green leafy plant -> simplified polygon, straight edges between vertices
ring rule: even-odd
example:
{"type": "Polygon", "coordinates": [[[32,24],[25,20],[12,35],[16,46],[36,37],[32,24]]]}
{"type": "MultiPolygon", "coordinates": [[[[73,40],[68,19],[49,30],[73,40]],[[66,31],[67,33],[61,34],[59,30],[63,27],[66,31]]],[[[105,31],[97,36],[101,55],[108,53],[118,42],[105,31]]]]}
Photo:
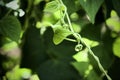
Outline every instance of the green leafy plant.
{"type": "Polygon", "coordinates": [[[120,66],[120,49],[119,51],[120,43],[120,23],[119,12],[120,14],[119,5],[120,4],[119,0],[113,1],[105,0],[95,0],[97,1],[91,0],[15,0],[7,1],[1,0],[0,3],[0,80],[21,80],[25,79],[36,80],[116,80],[120,79],[117,72],[120,66]]]}

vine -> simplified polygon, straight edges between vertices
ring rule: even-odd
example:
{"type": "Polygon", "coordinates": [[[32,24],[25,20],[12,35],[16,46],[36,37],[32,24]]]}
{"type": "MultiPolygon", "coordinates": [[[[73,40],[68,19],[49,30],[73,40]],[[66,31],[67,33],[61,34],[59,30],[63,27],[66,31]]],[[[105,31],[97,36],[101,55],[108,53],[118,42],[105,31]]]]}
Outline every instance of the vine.
{"type": "Polygon", "coordinates": [[[117,9],[119,4],[120,4],[119,0],[111,0],[111,2],[107,2],[104,0],[17,0],[17,2],[13,0],[6,1],[2,0],[0,2],[0,80],[19,80],[24,79],[39,80],[71,80],[69,79],[78,80],[84,79],[87,80],[100,80],[104,79],[111,80],[120,79],[118,72],[114,72],[120,70],[119,66],[120,60],[119,61],[120,56],[119,51],[120,53],[120,38],[119,34],[120,30],[119,23],[120,25],[120,13],[118,9],[117,9]],[[27,73],[28,77],[23,77],[24,73],[27,73]],[[112,6],[114,10],[112,10],[107,6],[112,6]],[[100,15],[103,18],[99,18],[100,15]]]}
{"type": "MultiPolygon", "coordinates": [[[[100,62],[99,58],[94,54],[89,45],[86,44],[82,39],[81,35],[77,33],[74,32],[76,31],[74,31],[72,26],[71,21],[68,14],[67,9],[62,0],[59,0],[60,3],[63,7],[64,5],[64,13],[67,19],[70,31],[74,34],[73,35],[76,39],[76,40],[78,43],[75,48],[76,51],[80,51],[82,49],[82,45],[83,43],[85,45],[88,50],[88,51],[90,54],[91,55],[92,55],[97,62],[98,65],[101,71],[104,73],[108,80],[113,80],[111,78],[107,73],[100,62]],[[79,43],[81,42],[82,44],[79,43]]],[[[67,39],[65,40],[67,40],[75,42],[75,40],[67,39]]]]}

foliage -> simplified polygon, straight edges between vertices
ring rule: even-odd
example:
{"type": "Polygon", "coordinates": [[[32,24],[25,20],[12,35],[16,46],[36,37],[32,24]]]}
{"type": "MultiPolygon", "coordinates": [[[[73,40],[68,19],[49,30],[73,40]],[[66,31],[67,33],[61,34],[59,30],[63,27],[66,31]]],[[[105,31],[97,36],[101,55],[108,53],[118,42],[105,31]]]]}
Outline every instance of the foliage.
{"type": "Polygon", "coordinates": [[[36,80],[120,80],[119,76],[120,64],[120,49],[119,51],[120,45],[120,0],[110,0],[112,1],[106,0],[1,0],[0,3],[0,80],[21,80],[25,79],[36,80]]]}

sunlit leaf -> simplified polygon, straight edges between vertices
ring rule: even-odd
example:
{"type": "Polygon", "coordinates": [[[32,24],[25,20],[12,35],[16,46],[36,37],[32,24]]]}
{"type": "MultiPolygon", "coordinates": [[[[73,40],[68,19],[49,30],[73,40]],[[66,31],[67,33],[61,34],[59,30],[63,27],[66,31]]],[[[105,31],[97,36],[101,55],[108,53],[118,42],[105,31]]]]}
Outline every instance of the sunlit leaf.
{"type": "Polygon", "coordinates": [[[79,33],[81,30],[81,26],[78,24],[72,23],[73,29],[75,32],[79,33]]]}
{"type": "Polygon", "coordinates": [[[88,62],[89,61],[88,58],[88,49],[84,49],[86,50],[83,50],[74,55],[73,57],[76,61],[81,62],[88,62]]]}
{"type": "Polygon", "coordinates": [[[76,21],[78,18],[79,20],[79,15],[76,13],[72,13],[70,16],[71,20],[76,21]]]}
{"type": "Polygon", "coordinates": [[[94,47],[100,44],[98,43],[100,42],[92,40],[85,38],[83,38],[83,40],[84,42],[92,47],[94,47]]]}
{"type": "Polygon", "coordinates": [[[120,37],[118,38],[117,38],[113,44],[113,49],[114,55],[115,55],[120,58],[120,37]]]}
{"type": "Polygon", "coordinates": [[[13,70],[6,73],[6,77],[10,80],[17,80],[26,79],[30,78],[31,74],[31,70],[26,68],[19,68],[17,65],[14,69],[13,67],[13,70]]]}
{"type": "Polygon", "coordinates": [[[113,10],[111,12],[111,17],[106,20],[106,23],[111,30],[117,32],[119,32],[120,30],[120,19],[116,12],[113,10]]]}
{"type": "Polygon", "coordinates": [[[21,27],[20,23],[16,17],[12,16],[8,16],[4,18],[0,21],[0,27],[1,31],[0,31],[2,35],[9,38],[14,41],[18,42],[19,38],[20,40],[21,27]]]}
{"type": "Polygon", "coordinates": [[[63,28],[57,28],[56,30],[55,28],[53,39],[54,44],[56,44],[56,45],[60,43],[68,36],[72,34],[73,33],[68,30],[63,28]]]}
{"type": "MultiPolygon", "coordinates": [[[[41,25],[42,23],[43,27],[44,25],[47,26],[48,26],[48,22],[50,24],[54,24],[58,21],[58,17],[60,17],[60,16],[57,12],[60,12],[58,11],[54,12],[53,14],[51,13],[44,13],[42,21],[41,25]],[[57,13],[57,17],[56,18],[56,13],[57,13]],[[46,23],[47,23],[47,24],[46,25],[46,23]]],[[[49,24],[49,26],[50,26],[50,25],[49,24]]]]}
{"type": "Polygon", "coordinates": [[[89,17],[91,22],[94,23],[95,22],[95,18],[96,14],[98,11],[100,7],[104,0],[80,0],[80,3],[83,8],[84,8],[87,13],[89,17]]]}
{"type": "Polygon", "coordinates": [[[40,2],[44,0],[35,0],[34,3],[36,5],[40,3],[40,2]]]}
{"type": "Polygon", "coordinates": [[[118,16],[120,12],[119,6],[120,2],[119,0],[85,0],[17,0],[18,3],[10,3],[16,0],[0,0],[0,80],[8,79],[9,80],[24,80],[22,79],[29,80],[69,80],[107,80],[104,74],[99,67],[99,65],[94,58],[92,54],[88,54],[93,52],[99,59],[100,61],[99,63],[104,67],[106,72],[111,76],[112,80],[119,80],[119,70],[120,62],[118,58],[114,56],[115,55],[119,57],[119,42],[120,40],[116,39],[119,35],[120,30],[119,26],[120,22],[120,18],[118,16]],[[77,33],[83,37],[79,44],[79,40],[74,40],[76,39],[72,34],[77,33]],[[8,15],[16,16],[20,21],[11,19],[8,15]],[[21,22],[22,28],[22,33],[18,31],[18,26],[21,22]],[[21,58],[16,56],[18,52],[17,48],[21,54],[22,50],[22,54],[21,58]],[[69,23],[71,23],[74,31],[72,33],[70,29],[69,23]],[[15,70],[14,68],[17,63],[21,68],[17,67],[15,70]],[[12,41],[5,41],[4,37],[9,39],[12,41]],[[10,59],[3,59],[6,58],[6,54],[8,57],[10,54],[10,59]],[[5,54],[2,54],[2,50],[6,50],[5,54]],[[18,39],[20,43],[21,45],[17,44],[18,39]],[[17,59],[17,57],[21,59],[21,62],[17,59]],[[108,24],[105,27],[105,21],[108,24]],[[115,11],[110,12],[113,8],[115,11]],[[23,11],[25,14],[22,16],[21,17],[23,11]],[[66,18],[70,17],[70,21],[66,18]],[[110,37],[112,32],[112,35],[115,37],[110,37]],[[16,21],[18,21],[19,24],[16,24],[16,21]],[[66,13],[69,15],[67,17],[66,13]],[[84,41],[86,43],[81,43],[84,41]],[[22,13],[20,10],[23,10],[22,13]],[[23,38],[19,40],[21,37],[23,38]],[[15,37],[18,36],[18,38],[15,37]],[[17,47],[20,46],[20,48],[17,47]],[[5,76],[2,75],[5,74],[5,76]],[[87,48],[86,46],[87,43],[87,48]],[[110,15],[111,12],[111,16],[110,15]],[[113,54],[114,51],[114,55],[113,54]]]}
{"type": "Polygon", "coordinates": [[[53,13],[55,14],[53,14],[56,19],[61,19],[62,15],[61,16],[61,11],[59,10],[55,12],[53,13]]]}
{"type": "Polygon", "coordinates": [[[8,43],[6,43],[5,46],[4,44],[2,48],[4,51],[8,51],[18,46],[16,42],[12,41],[8,43]]]}
{"type": "Polygon", "coordinates": [[[30,80],[40,80],[37,74],[33,74],[30,78],[30,80]]]}
{"type": "Polygon", "coordinates": [[[50,1],[52,2],[48,2],[45,7],[44,11],[47,12],[51,12],[52,13],[58,11],[60,8],[60,4],[56,1],[50,1]]]}

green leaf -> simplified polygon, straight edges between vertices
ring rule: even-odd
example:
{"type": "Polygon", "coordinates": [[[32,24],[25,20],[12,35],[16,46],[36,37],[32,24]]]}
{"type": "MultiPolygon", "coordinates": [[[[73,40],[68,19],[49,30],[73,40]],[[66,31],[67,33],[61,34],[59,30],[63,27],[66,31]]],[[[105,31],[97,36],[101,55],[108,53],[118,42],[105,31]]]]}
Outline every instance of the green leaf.
{"type": "Polygon", "coordinates": [[[111,17],[106,20],[106,23],[111,30],[117,32],[119,32],[120,30],[120,19],[116,12],[113,10],[111,12],[111,17]]]}
{"type": "MultiPolygon", "coordinates": [[[[108,69],[112,63],[113,60],[112,51],[111,49],[112,49],[112,44],[111,44],[112,43],[111,40],[106,42],[103,42],[103,44],[100,44],[100,45],[93,48],[92,49],[95,55],[100,59],[100,62],[105,69],[108,69]],[[111,43],[110,42],[111,42],[111,43]]],[[[93,57],[91,57],[91,55],[89,55],[89,58],[93,66],[94,65],[97,68],[98,65],[97,64],[96,62],[95,59],[93,59],[93,57]]]]}
{"type": "Polygon", "coordinates": [[[10,80],[20,80],[26,78],[24,79],[28,78],[27,79],[31,76],[31,70],[26,68],[19,68],[18,64],[16,67],[15,65],[15,69],[14,67],[10,72],[9,70],[6,74],[6,77],[10,80]]]}
{"type": "Polygon", "coordinates": [[[113,44],[113,49],[114,55],[120,58],[120,37],[118,37],[113,44]]]}
{"type": "Polygon", "coordinates": [[[65,5],[67,8],[67,12],[70,14],[76,11],[77,9],[75,4],[75,0],[62,0],[65,5]]]}
{"type": "Polygon", "coordinates": [[[98,11],[100,7],[104,0],[80,0],[80,3],[83,8],[84,8],[87,13],[89,17],[91,22],[94,23],[95,22],[95,18],[96,14],[98,11]]]}
{"type": "Polygon", "coordinates": [[[30,78],[30,80],[40,80],[37,74],[33,74],[30,78]]]}
{"type": "Polygon", "coordinates": [[[76,61],[81,62],[88,62],[89,61],[88,58],[88,49],[85,49],[75,54],[73,57],[76,61]]]}
{"type": "Polygon", "coordinates": [[[76,68],[74,69],[78,69],[76,70],[81,74],[79,75],[85,76],[85,72],[88,68],[89,64],[90,66],[89,62],[72,62],[72,65],[76,68]],[[82,66],[81,67],[81,65],[82,65],[82,66]]]}
{"type": "Polygon", "coordinates": [[[99,43],[98,41],[91,40],[87,38],[83,38],[83,41],[87,42],[85,43],[91,46],[89,47],[94,47],[100,44],[99,43]]]}
{"type": "Polygon", "coordinates": [[[35,0],[34,3],[36,5],[37,5],[42,1],[44,0],[35,0]]]}
{"type": "Polygon", "coordinates": [[[9,51],[14,48],[18,46],[16,42],[12,41],[8,43],[7,43],[2,46],[2,49],[5,51],[9,51]]]}
{"type": "MultiPolygon", "coordinates": [[[[47,59],[47,55],[45,51],[46,51],[46,47],[45,46],[47,45],[44,45],[43,40],[43,38],[40,34],[40,30],[36,28],[36,27],[32,25],[32,22],[31,24],[30,22],[29,27],[26,32],[25,37],[25,42],[22,48],[22,51],[23,55],[22,53],[21,67],[24,67],[32,69],[33,71],[36,70],[37,67],[43,62],[47,59]]],[[[50,37],[50,34],[49,35],[50,37]]],[[[49,41],[49,38],[48,39],[49,41]]]]}
{"type": "MultiPolygon", "coordinates": [[[[99,75],[94,71],[96,70],[92,70],[88,72],[90,73],[88,74],[86,79],[89,80],[103,80],[100,75],[99,75]],[[94,76],[94,77],[93,78],[93,76],[94,76]]],[[[88,70],[91,68],[90,66],[88,70]]],[[[87,71],[86,70],[86,72],[87,72],[87,71]]]]}
{"type": "Polygon", "coordinates": [[[68,63],[62,62],[63,61],[53,60],[49,60],[40,65],[37,71],[38,75],[40,78],[40,80],[80,80],[80,78],[78,74],[74,68],[68,63]]]}
{"type": "Polygon", "coordinates": [[[52,13],[58,11],[60,8],[60,4],[56,1],[50,1],[52,2],[48,2],[45,7],[44,11],[47,12],[51,12],[52,13]]]}
{"type": "Polygon", "coordinates": [[[58,45],[59,44],[68,36],[72,34],[73,33],[68,30],[63,28],[57,28],[56,30],[55,28],[53,39],[54,44],[58,45]]]}
{"type": "MultiPolygon", "coordinates": [[[[45,51],[47,51],[47,55],[48,53],[52,59],[64,60],[62,61],[67,62],[75,61],[74,60],[72,56],[76,53],[74,49],[74,47],[75,43],[71,43],[70,41],[63,41],[61,44],[57,45],[57,46],[52,43],[51,44],[47,44],[45,45],[49,45],[48,49],[45,51]]],[[[50,40],[49,42],[50,43],[50,40]]],[[[47,42],[47,43],[48,43],[48,42],[47,42]]]]}
{"type": "Polygon", "coordinates": [[[4,18],[0,21],[0,29],[1,29],[0,33],[4,36],[9,38],[14,41],[18,42],[19,38],[20,40],[21,26],[19,21],[16,17],[12,16],[8,16],[4,18]]]}
{"type": "Polygon", "coordinates": [[[79,74],[83,76],[85,78],[82,80],[102,80],[98,74],[97,74],[93,68],[93,66],[88,62],[73,62],[72,64],[74,67],[79,73],[79,74]],[[82,66],[81,67],[81,65],[82,65],[82,66]],[[93,78],[93,76],[94,76],[94,77],[93,78]]]}

